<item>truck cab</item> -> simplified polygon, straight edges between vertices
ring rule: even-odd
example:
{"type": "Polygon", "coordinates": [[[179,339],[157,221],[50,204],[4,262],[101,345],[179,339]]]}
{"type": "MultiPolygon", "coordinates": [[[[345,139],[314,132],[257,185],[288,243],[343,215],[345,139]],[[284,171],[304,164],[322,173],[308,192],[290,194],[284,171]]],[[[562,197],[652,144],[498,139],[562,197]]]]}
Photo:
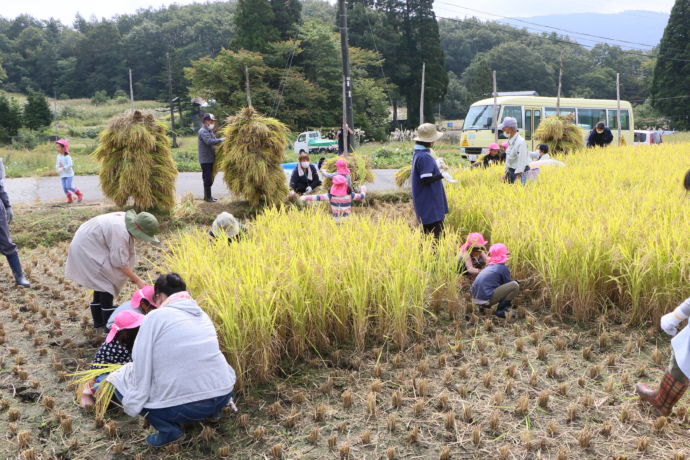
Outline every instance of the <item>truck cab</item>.
{"type": "Polygon", "coordinates": [[[337,152],[338,146],[337,141],[321,138],[321,131],[307,131],[299,134],[294,144],[294,152],[297,154],[306,153],[310,154],[314,153],[337,152]]]}

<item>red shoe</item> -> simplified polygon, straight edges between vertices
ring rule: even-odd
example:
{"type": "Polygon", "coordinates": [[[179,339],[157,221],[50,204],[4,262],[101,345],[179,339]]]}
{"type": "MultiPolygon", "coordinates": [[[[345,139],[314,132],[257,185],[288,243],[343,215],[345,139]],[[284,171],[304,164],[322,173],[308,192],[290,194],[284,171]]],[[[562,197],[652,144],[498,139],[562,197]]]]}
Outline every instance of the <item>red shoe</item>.
{"type": "Polygon", "coordinates": [[[71,193],[67,192],[66,194],[67,198],[67,203],[69,204],[73,203],[73,199],[71,193]]]}
{"type": "Polygon", "coordinates": [[[77,198],[77,202],[81,202],[83,198],[83,194],[77,188],[74,193],[76,194],[77,198]]]}

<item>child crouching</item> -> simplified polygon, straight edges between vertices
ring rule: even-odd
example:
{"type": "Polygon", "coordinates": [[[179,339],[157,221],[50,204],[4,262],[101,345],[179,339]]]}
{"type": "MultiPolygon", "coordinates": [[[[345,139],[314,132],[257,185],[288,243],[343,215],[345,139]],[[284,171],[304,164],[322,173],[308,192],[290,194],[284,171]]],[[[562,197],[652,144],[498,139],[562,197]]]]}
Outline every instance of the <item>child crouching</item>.
{"type": "MultiPolygon", "coordinates": [[[[112,326],[103,344],[98,348],[93,359],[91,369],[98,368],[97,364],[121,364],[123,365],[132,361],[132,350],[139,328],[145,317],[143,314],[130,310],[125,310],[116,315],[112,326]]],[[[100,375],[85,386],[82,392],[81,401],[82,407],[92,406],[95,402],[94,395],[100,386],[100,382],[106,378],[108,374],[106,373],[100,375]]]]}
{"type": "Polygon", "coordinates": [[[348,191],[348,183],[346,178],[342,175],[337,175],[332,178],[333,184],[328,194],[314,195],[309,195],[301,196],[299,200],[306,201],[329,201],[331,206],[331,212],[337,224],[348,219],[351,212],[352,202],[358,200],[364,200],[366,196],[366,187],[362,186],[359,193],[353,193],[348,191]]]}
{"type": "Polygon", "coordinates": [[[501,318],[506,318],[506,311],[512,306],[512,300],[516,297],[519,292],[519,284],[515,281],[511,279],[510,271],[506,265],[509,254],[508,248],[503,244],[498,243],[490,247],[488,266],[481,271],[477,276],[471,287],[471,291],[473,304],[478,306],[482,309],[498,305],[494,314],[501,318]]]}

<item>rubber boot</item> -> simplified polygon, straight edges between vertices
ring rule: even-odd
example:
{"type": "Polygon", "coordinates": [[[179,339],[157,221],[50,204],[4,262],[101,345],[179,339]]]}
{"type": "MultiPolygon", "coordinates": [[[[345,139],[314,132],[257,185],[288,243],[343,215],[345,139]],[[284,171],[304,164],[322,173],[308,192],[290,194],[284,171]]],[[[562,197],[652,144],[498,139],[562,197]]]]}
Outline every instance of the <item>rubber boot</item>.
{"type": "Polygon", "coordinates": [[[76,194],[77,198],[77,202],[82,202],[83,196],[83,195],[78,188],[73,192],[76,194]]]}
{"type": "Polygon", "coordinates": [[[511,307],[511,301],[509,300],[502,300],[498,305],[496,310],[494,313],[497,317],[504,318],[506,318],[506,313],[511,307]]]}
{"type": "Polygon", "coordinates": [[[30,283],[24,276],[19,257],[17,253],[6,256],[14,276],[17,285],[24,287],[30,287],[30,283]]]}
{"type": "Polygon", "coordinates": [[[103,321],[103,316],[101,310],[101,304],[95,302],[90,304],[90,308],[92,316],[93,326],[96,329],[104,327],[107,323],[103,321]]]}
{"type": "Polygon", "coordinates": [[[70,192],[66,192],[67,200],[67,204],[69,204],[73,203],[73,199],[71,194],[70,192]]]}
{"type": "Polygon", "coordinates": [[[688,381],[682,382],[675,379],[670,373],[666,372],[660,385],[659,390],[655,390],[643,383],[636,383],[636,392],[643,401],[647,402],[657,409],[661,415],[666,416],[671,414],[674,406],[683,396],[688,387],[688,381]]]}
{"type": "Polygon", "coordinates": [[[106,324],[107,325],[108,321],[112,314],[116,309],[117,307],[111,306],[113,307],[105,307],[101,306],[101,312],[103,325],[101,326],[105,328],[106,324]]]}
{"type": "Polygon", "coordinates": [[[209,186],[205,186],[204,189],[204,201],[212,203],[217,201],[218,200],[213,197],[212,196],[211,191],[211,187],[209,186]]]}

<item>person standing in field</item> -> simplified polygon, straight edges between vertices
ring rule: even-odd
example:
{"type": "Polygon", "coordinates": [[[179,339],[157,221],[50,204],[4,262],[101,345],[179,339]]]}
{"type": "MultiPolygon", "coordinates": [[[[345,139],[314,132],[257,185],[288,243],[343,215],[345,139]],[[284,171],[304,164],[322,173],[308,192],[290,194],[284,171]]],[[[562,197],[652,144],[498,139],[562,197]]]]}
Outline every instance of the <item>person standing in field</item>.
{"type": "Polygon", "coordinates": [[[216,202],[217,200],[211,195],[211,189],[214,182],[214,177],[213,170],[216,157],[215,152],[215,147],[226,139],[222,138],[217,138],[214,132],[216,117],[210,113],[206,113],[203,117],[203,125],[198,132],[198,157],[202,171],[202,177],[204,188],[204,201],[209,202],[216,202]]]}
{"type": "Polygon", "coordinates": [[[602,122],[598,122],[595,127],[590,133],[587,142],[587,147],[592,148],[597,146],[601,147],[605,147],[611,144],[613,140],[613,135],[610,129],[602,122]]]}
{"type": "Polygon", "coordinates": [[[530,158],[527,143],[517,131],[517,120],[512,117],[505,117],[503,121],[498,127],[509,138],[506,153],[506,171],[505,178],[507,182],[512,184],[519,179],[524,186],[527,178],[525,173],[529,170],[529,164],[530,158]]]}
{"type": "Polygon", "coordinates": [[[690,297],[673,311],[663,316],[660,321],[660,328],[673,338],[671,342],[672,352],[669,364],[658,389],[653,389],[641,382],[636,384],[636,392],[641,400],[651,404],[663,417],[671,414],[674,406],[682,397],[688,388],[690,371],[690,326],[686,325],[679,334],[678,331],[679,325],[690,317],[690,297]]]}
{"type": "Polygon", "coordinates": [[[4,188],[4,182],[0,182],[0,251],[7,259],[14,277],[17,285],[24,287],[30,287],[30,284],[24,275],[18,254],[17,247],[10,237],[9,226],[13,219],[14,215],[9,198],[4,188]]]}
{"type": "Polygon", "coordinates": [[[444,188],[442,181],[444,177],[431,153],[431,146],[444,135],[437,131],[435,124],[426,123],[419,126],[417,130],[417,135],[414,139],[415,142],[410,180],[413,204],[418,221],[422,224],[424,233],[433,234],[435,238],[439,239],[443,230],[445,216],[449,211],[444,188]]]}
{"type": "Polygon", "coordinates": [[[59,139],[56,143],[57,158],[56,159],[56,169],[60,177],[63,190],[67,197],[67,203],[69,204],[73,202],[72,193],[76,196],[78,202],[82,202],[83,196],[79,189],[74,187],[72,183],[74,176],[73,162],[69,150],[68,142],[64,139],[59,139]]]}

